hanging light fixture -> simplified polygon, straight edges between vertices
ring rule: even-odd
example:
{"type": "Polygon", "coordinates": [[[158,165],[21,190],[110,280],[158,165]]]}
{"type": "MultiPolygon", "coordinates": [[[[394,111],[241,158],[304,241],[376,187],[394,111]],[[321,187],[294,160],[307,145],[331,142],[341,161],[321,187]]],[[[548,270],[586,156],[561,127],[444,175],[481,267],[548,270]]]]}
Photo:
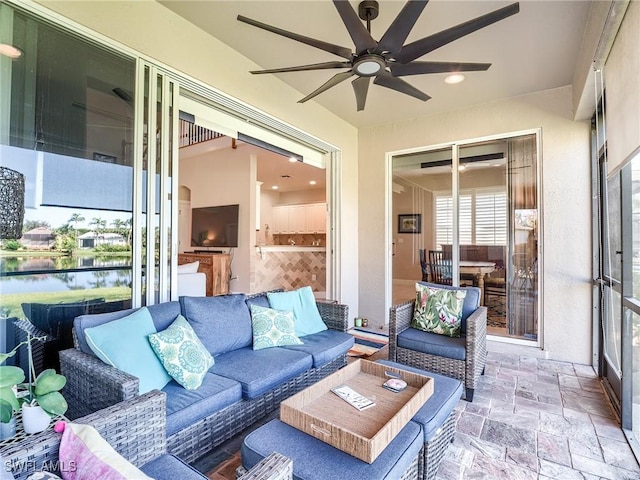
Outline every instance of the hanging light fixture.
{"type": "Polygon", "coordinates": [[[5,167],[0,167],[0,239],[17,239],[22,237],[22,231],[24,215],[24,204],[25,184],[23,174],[5,167]]]}

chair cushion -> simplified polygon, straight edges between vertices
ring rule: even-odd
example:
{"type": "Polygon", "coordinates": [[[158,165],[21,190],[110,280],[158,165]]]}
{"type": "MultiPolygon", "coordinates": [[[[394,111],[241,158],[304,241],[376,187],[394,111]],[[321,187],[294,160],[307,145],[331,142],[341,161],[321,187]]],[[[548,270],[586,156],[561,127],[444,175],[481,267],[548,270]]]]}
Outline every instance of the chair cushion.
{"type": "Polygon", "coordinates": [[[448,289],[454,290],[459,289],[465,290],[467,294],[464,300],[462,308],[461,325],[461,332],[466,333],[466,320],[480,305],[480,299],[481,291],[479,287],[456,287],[425,282],[418,282],[419,284],[429,286],[433,288],[448,289]]]}
{"type": "Polygon", "coordinates": [[[165,454],[157,457],[143,466],[141,469],[144,473],[156,479],[195,480],[206,479],[206,477],[174,455],[165,454]]]}
{"type": "Polygon", "coordinates": [[[84,333],[89,346],[96,356],[106,363],[138,378],[139,382],[139,393],[142,394],[154,389],[162,389],[171,379],[151,347],[148,336],[156,332],[151,316],[147,308],[143,307],[127,316],[95,327],[85,329],[84,333]]]}
{"type": "Polygon", "coordinates": [[[434,391],[432,395],[414,416],[412,420],[422,426],[424,439],[424,443],[429,442],[436,434],[438,430],[444,423],[459,402],[463,392],[463,384],[459,380],[431,372],[419,369],[387,360],[379,360],[375,363],[383,364],[415,373],[428,376],[434,379],[434,391]]]}
{"type": "Polygon", "coordinates": [[[250,305],[251,313],[253,336],[253,349],[258,350],[266,348],[289,345],[300,345],[302,343],[295,333],[294,328],[294,323],[293,312],[261,307],[256,305],[250,305]]]}
{"type": "Polygon", "coordinates": [[[321,332],[305,336],[300,339],[304,342],[300,345],[290,345],[282,348],[300,351],[310,354],[313,359],[313,367],[318,368],[328,363],[341,355],[346,354],[354,344],[354,337],[349,334],[332,330],[326,330],[321,332]]]}
{"type": "MultiPolygon", "coordinates": [[[[104,324],[127,316],[139,309],[125,309],[104,313],[84,315],[76,317],[73,324],[75,329],[79,347],[82,352],[95,356],[86,341],[85,335],[84,331],[89,328],[104,324]]],[[[172,301],[146,307],[152,317],[156,331],[161,331],[167,328],[175,319],[180,313],[180,304],[176,301],[172,301]]]]}
{"type": "Polygon", "coordinates": [[[91,478],[111,479],[115,480],[132,478],[152,480],[113,449],[105,439],[101,437],[95,428],[89,425],[67,422],[60,441],[59,458],[61,465],[74,465],[74,469],[68,468],[63,472],[64,478],[70,480],[79,480],[91,478]]]}
{"type": "Polygon", "coordinates": [[[416,299],[411,326],[424,331],[452,337],[459,337],[461,332],[461,323],[462,305],[467,292],[461,289],[451,290],[436,288],[416,283],[416,299]]]}
{"type": "Polygon", "coordinates": [[[167,394],[166,410],[167,414],[167,436],[170,436],[190,425],[242,399],[242,390],[240,384],[234,380],[209,373],[204,376],[201,386],[195,390],[187,390],[173,380],[161,390],[167,394]]]}
{"type": "Polygon", "coordinates": [[[209,297],[179,297],[183,315],[188,321],[206,348],[214,357],[223,353],[250,346],[252,342],[252,328],[250,312],[245,302],[245,294],[226,295],[209,297]]]}
{"type": "Polygon", "coordinates": [[[408,328],[397,335],[397,343],[398,347],[416,351],[432,355],[445,357],[457,360],[466,360],[466,336],[456,337],[450,337],[426,332],[413,328],[408,328]]]}
{"type": "Polygon", "coordinates": [[[211,367],[210,372],[238,381],[242,386],[242,393],[244,398],[253,399],[299,375],[312,367],[312,357],[308,354],[279,347],[257,350],[248,347],[223,354],[215,357],[215,365],[211,367]]]}
{"type": "Polygon", "coordinates": [[[189,323],[180,314],[170,327],[160,332],[148,336],[152,348],[170,376],[185,388],[190,390],[198,388],[208,370],[214,363],[214,359],[199,340],[189,323]]]}
{"type": "Polygon", "coordinates": [[[398,434],[376,459],[373,463],[369,464],[299,430],[278,420],[274,419],[246,436],[241,449],[243,467],[251,469],[260,461],[275,450],[293,461],[294,478],[309,480],[314,479],[322,480],[340,478],[376,480],[384,479],[393,480],[399,479],[419,453],[423,445],[423,437],[420,426],[410,421],[398,434]]]}
{"type": "Polygon", "coordinates": [[[307,286],[296,290],[287,292],[270,292],[267,294],[271,308],[282,310],[293,311],[295,322],[295,333],[300,337],[327,330],[327,326],[323,321],[318,310],[313,292],[311,287],[307,286]]]}

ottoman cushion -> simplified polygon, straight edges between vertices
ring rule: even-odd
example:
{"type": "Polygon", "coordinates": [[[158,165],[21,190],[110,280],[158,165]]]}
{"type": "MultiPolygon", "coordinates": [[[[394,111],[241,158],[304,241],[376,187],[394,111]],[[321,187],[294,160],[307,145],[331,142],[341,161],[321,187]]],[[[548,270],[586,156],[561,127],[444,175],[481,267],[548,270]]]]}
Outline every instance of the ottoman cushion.
{"type": "Polygon", "coordinates": [[[463,392],[463,388],[462,384],[459,380],[408,366],[398,363],[386,360],[379,360],[378,363],[390,366],[411,372],[431,377],[435,380],[434,387],[434,391],[432,395],[425,404],[414,416],[411,420],[422,425],[424,437],[424,444],[431,440],[455,408],[459,401],[463,392]]]}
{"type": "Polygon", "coordinates": [[[417,423],[409,422],[373,463],[369,464],[335,448],[277,419],[275,419],[251,432],[245,439],[242,446],[242,462],[245,469],[250,469],[275,450],[293,461],[294,478],[306,480],[316,479],[321,480],[336,478],[347,480],[365,479],[370,480],[397,480],[407,470],[422,448],[423,440],[421,428],[417,423]]]}

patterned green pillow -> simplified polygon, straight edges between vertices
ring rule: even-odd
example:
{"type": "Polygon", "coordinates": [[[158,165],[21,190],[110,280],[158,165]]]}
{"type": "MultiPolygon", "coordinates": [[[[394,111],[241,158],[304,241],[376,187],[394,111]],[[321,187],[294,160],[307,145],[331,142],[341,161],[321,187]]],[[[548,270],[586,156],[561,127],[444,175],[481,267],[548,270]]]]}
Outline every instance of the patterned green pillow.
{"type": "Polygon", "coordinates": [[[455,337],[460,337],[461,331],[462,306],[467,293],[466,290],[461,290],[438,289],[417,283],[416,286],[416,300],[411,327],[428,332],[455,337]]]}
{"type": "Polygon", "coordinates": [[[188,322],[181,314],[166,330],[148,336],[152,348],[160,360],[169,375],[186,389],[191,390],[199,388],[207,371],[214,363],[214,359],[201,342],[188,322]]]}
{"type": "Polygon", "coordinates": [[[295,335],[294,325],[294,317],[292,311],[277,310],[256,305],[251,305],[251,311],[253,335],[253,349],[256,350],[278,346],[293,345],[300,345],[304,343],[295,335]]]}

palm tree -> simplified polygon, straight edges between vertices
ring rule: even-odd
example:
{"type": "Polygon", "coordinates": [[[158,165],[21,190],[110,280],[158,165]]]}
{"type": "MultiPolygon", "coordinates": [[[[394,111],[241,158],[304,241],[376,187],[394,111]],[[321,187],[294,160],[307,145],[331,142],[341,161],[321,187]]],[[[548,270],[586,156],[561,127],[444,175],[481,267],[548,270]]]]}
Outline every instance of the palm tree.
{"type": "Polygon", "coordinates": [[[100,236],[101,236],[102,230],[106,225],[107,224],[106,220],[103,219],[95,216],[89,224],[95,226],[96,238],[96,245],[97,243],[98,245],[100,236]]]}
{"type": "Polygon", "coordinates": [[[82,214],[74,213],[69,220],[69,223],[73,223],[74,227],[74,231],[76,240],[77,243],[78,231],[78,230],[77,226],[78,222],[84,222],[86,218],[81,215],[82,214]]]}

